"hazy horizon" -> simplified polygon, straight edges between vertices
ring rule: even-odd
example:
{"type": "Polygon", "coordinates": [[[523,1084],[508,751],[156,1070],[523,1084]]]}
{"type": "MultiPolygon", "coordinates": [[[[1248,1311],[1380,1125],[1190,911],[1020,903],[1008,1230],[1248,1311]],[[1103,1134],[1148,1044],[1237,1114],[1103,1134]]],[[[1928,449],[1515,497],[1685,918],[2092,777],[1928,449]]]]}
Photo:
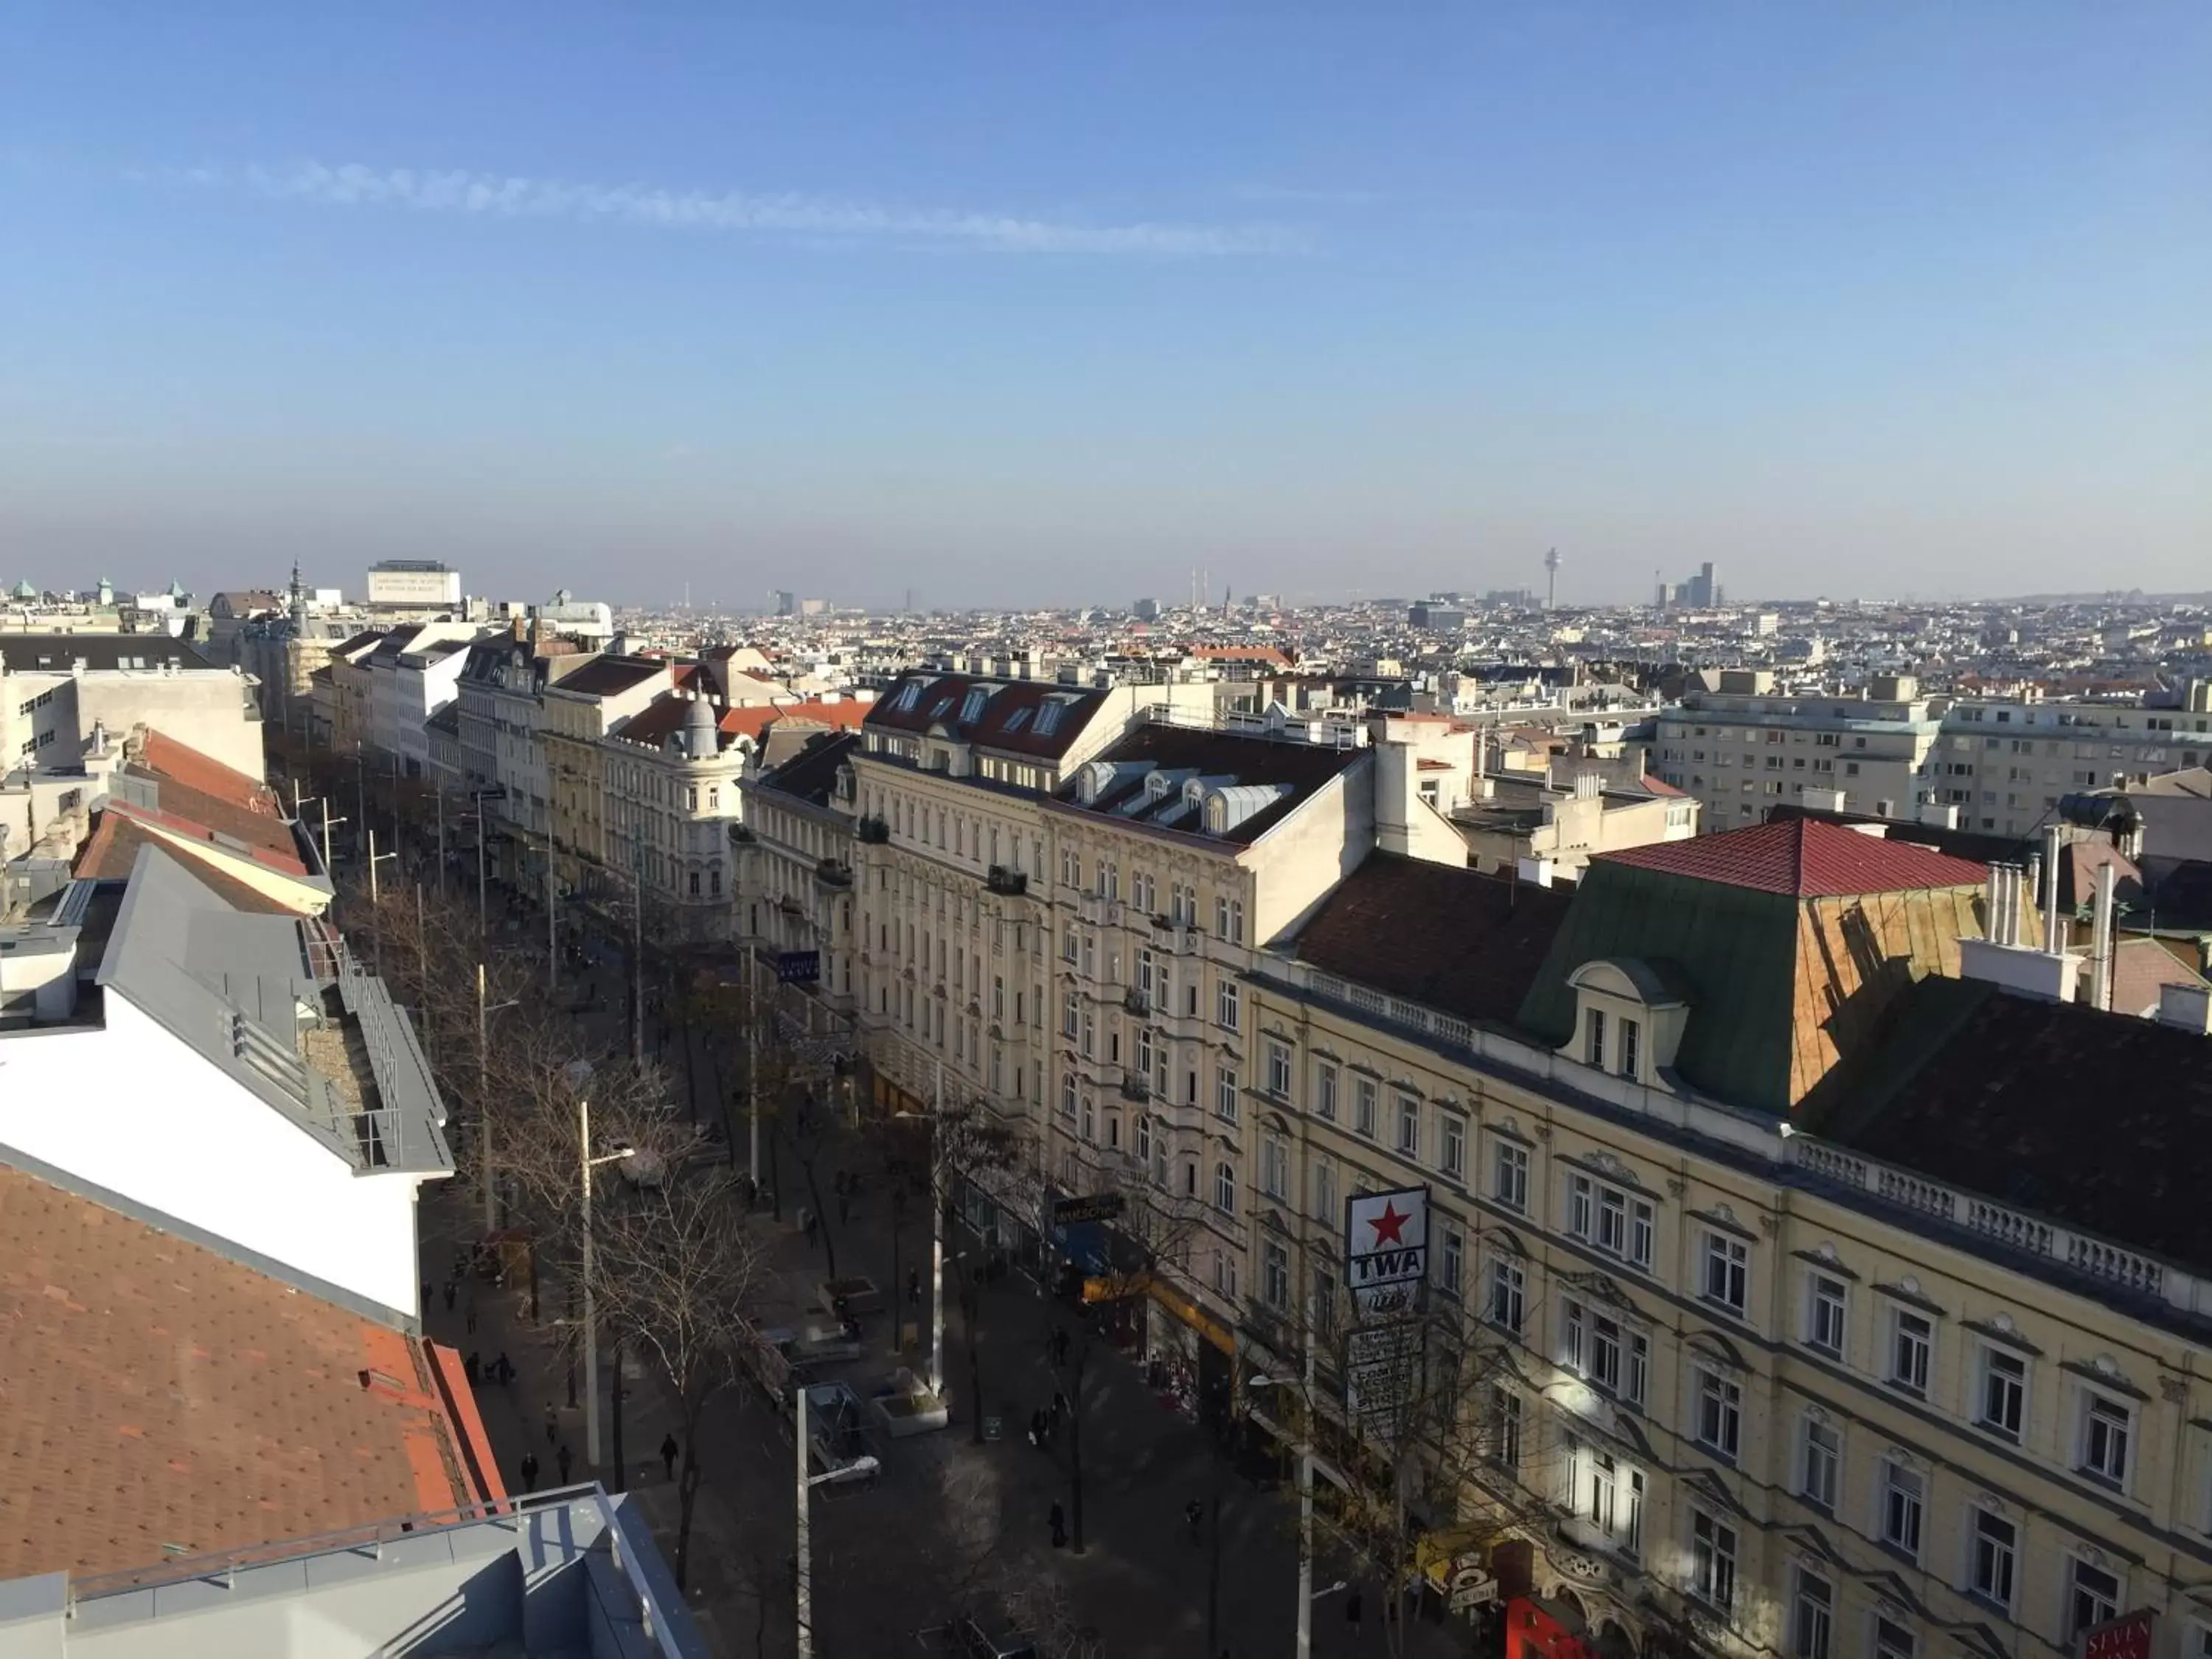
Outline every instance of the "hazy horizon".
{"type": "Polygon", "coordinates": [[[769,587],[884,609],[1172,602],[1206,568],[1210,599],[1536,587],[1557,544],[1562,604],[1632,604],[1711,559],[1738,599],[2197,590],[2212,556],[2212,7],[2175,0],[2114,9],[2014,0],[1936,8],[1157,6],[1077,19],[992,4],[929,18],[904,8],[548,15],[523,5],[108,9],[24,0],[0,23],[0,584],[237,586],[304,575],[353,592],[377,557],[442,557],[488,595],[759,605],[769,587]]]}

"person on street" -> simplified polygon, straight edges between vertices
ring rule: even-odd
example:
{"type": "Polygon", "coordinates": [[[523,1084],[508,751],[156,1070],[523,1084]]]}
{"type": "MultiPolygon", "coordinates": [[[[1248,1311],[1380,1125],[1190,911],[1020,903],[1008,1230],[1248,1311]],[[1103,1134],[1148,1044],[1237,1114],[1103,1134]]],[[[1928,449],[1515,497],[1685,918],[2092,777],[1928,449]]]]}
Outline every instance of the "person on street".
{"type": "Polygon", "coordinates": [[[503,1388],[511,1383],[514,1374],[513,1364],[506,1352],[501,1351],[494,1363],[493,1368],[498,1382],[503,1388]]]}
{"type": "Polygon", "coordinates": [[[1032,1411],[1029,1426],[1029,1439],[1033,1448],[1042,1449],[1045,1443],[1046,1433],[1045,1415],[1042,1409],[1032,1411]]]}
{"type": "Polygon", "coordinates": [[[1348,1592],[1345,1604],[1346,1620],[1356,1640],[1359,1634],[1363,1620],[1364,1607],[1362,1594],[1358,1588],[1355,1587],[1348,1592]]]}
{"type": "Polygon", "coordinates": [[[677,1460],[682,1449],[672,1432],[665,1437],[659,1449],[664,1463],[666,1478],[672,1480],[677,1460]]]}
{"type": "Polygon", "coordinates": [[[1066,1364],[1070,1344],[1068,1333],[1064,1327],[1055,1327],[1052,1337],[1054,1364],[1064,1367],[1066,1364]]]}
{"type": "Polygon", "coordinates": [[[556,1459],[561,1484],[564,1486],[568,1485],[573,1456],[571,1450],[564,1440],[556,1449],[556,1459]]]}
{"type": "Polygon", "coordinates": [[[908,1294],[910,1305],[918,1306],[921,1301],[921,1281],[918,1269],[910,1270],[908,1284],[908,1294]]]}
{"type": "Polygon", "coordinates": [[[1194,1546],[1200,1542],[1205,1510],[1203,1502],[1194,1498],[1185,1504],[1184,1513],[1192,1542],[1194,1546]]]}
{"type": "Polygon", "coordinates": [[[1065,1516],[1062,1504],[1055,1500],[1051,1505],[1048,1520],[1052,1547],[1056,1549],[1065,1548],[1067,1540],[1065,1516]]]}
{"type": "Polygon", "coordinates": [[[526,1450],[520,1462],[520,1471],[526,1492],[533,1492],[539,1469],[538,1460],[534,1451],[526,1450]]]}
{"type": "Polygon", "coordinates": [[[549,1445],[556,1444],[558,1440],[558,1412],[554,1403],[549,1400],[544,1406],[544,1422],[546,1439],[549,1445]]]}
{"type": "Polygon", "coordinates": [[[450,1277],[444,1285],[442,1293],[445,1310],[450,1311],[453,1310],[458,1292],[458,1282],[450,1277]]]}
{"type": "Polygon", "coordinates": [[[799,1219],[808,1244],[811,1248],[816,1242],[817,1218],[811,1208],[801,1207],[799,1219]]]}
{"type": "Polygon", "coordinates": [[[480,1380],[480,1359],[477,1352],[471,1350],[465,1358],[464,1364],[465,1373],[467,1382],[472,1388],[477,1385],[480,1380]]]}
{"type": "Polygon", "coordinates": [[[1070,1403],[1065,1393],[1056,1390],[1054,1396],[1052,1412],[1055,1425],[1066,1421],[1071,1413],[1070,1403]]]}

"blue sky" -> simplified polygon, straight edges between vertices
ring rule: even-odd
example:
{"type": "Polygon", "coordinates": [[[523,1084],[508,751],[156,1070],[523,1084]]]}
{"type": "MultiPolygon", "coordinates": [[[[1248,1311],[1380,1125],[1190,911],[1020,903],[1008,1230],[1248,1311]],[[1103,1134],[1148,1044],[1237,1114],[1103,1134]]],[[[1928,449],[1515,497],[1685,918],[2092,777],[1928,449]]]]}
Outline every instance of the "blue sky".
{"type": "Polygon", "coordinates": [[[799,588],[854,602],[1052,603],[1186,593],[1194,566],[1237,590],[1325,597],[1539,583],[1544,548],[1563,550],[1562,597],[1626,601],[1710,557],[1739,596],[2212,586],[2212,12],[2202,1],[1819,4],[195,4],[14,2],[0,9],[0,580],[245,585],[301,563],[314,580],[351,586],[374,556],[447,556],[482,590],[518,598],[565,586],[621,601],[799,588]]]}

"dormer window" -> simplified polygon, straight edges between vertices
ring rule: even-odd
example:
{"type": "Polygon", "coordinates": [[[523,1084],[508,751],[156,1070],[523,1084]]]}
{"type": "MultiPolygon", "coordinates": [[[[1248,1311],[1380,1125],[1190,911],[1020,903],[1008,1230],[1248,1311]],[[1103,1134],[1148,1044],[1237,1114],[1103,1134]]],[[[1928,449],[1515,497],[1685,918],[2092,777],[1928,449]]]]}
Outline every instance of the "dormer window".
{"type": "Polygon", "coordinates": [[[1034,728],[1040,737],[1054,735],[1060,722],[1064,704],[1057,701],[1048,699],[1038,707],[1034,728]]]}
{"type": "Polygon", "coordinates": [[[1030,712],[1026,707],[1014,709],[1006,719],[1003,729],[1004,735],[1010,736],[1020,731],[1028,722],[1030,712]]]}
{"type": "Polygon", "coordinates": [[[1674,970],[1635,958],[1611,958],[1586,963],[1569,975],[1568,985],[1577,999],[1575,1033],[1560,1051],[1589,1067],[1643,1085],[1665,1088],[1690,1011],[1674,970]]]}
{"type": "Polygon", "coordinates": [[[901,711],[910,711],[917,706],[922,687],[920,682],[909,682],[901,691],[894,705],[895,708],[901,711]]]}
{"type": "Polygon", "coordinates": [[[970,689],[963,700],[960,718],[962,724],[971,724],[980,719],[990,695],[988,688],[980,686],[970,689]]]}
{"type": "Polygon", "coordinates": [[[1226,826],[1226,803],[1220,796],[1217,795],[1207,801],[1206,810],[1206,826],[1208,832],[1218,835],[1223,833],[1226,826]]]}

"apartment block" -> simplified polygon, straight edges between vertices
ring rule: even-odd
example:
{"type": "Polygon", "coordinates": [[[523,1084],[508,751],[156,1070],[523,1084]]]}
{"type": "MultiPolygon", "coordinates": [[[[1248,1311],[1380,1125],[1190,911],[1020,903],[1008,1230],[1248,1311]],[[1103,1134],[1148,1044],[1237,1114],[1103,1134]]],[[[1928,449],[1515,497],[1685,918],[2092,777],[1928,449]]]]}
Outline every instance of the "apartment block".
{"type": "Polygon", "coordinates": [[[1808,789],[1820,804],[1887,817],[1910,817],[1920,796],[1921,774],[1942,726],[1911,678],[1878,677],[1860,696],[1777,694],[1765,672],[1730,671],[1720,673],[1718,690],[1686,692],[1680,707],[1661,712],[1653,766],[1663,781],[1701,803],[1703,829],[1710,834],[1760,823],[1773,805],[1802,803],[1808,789]]]}

